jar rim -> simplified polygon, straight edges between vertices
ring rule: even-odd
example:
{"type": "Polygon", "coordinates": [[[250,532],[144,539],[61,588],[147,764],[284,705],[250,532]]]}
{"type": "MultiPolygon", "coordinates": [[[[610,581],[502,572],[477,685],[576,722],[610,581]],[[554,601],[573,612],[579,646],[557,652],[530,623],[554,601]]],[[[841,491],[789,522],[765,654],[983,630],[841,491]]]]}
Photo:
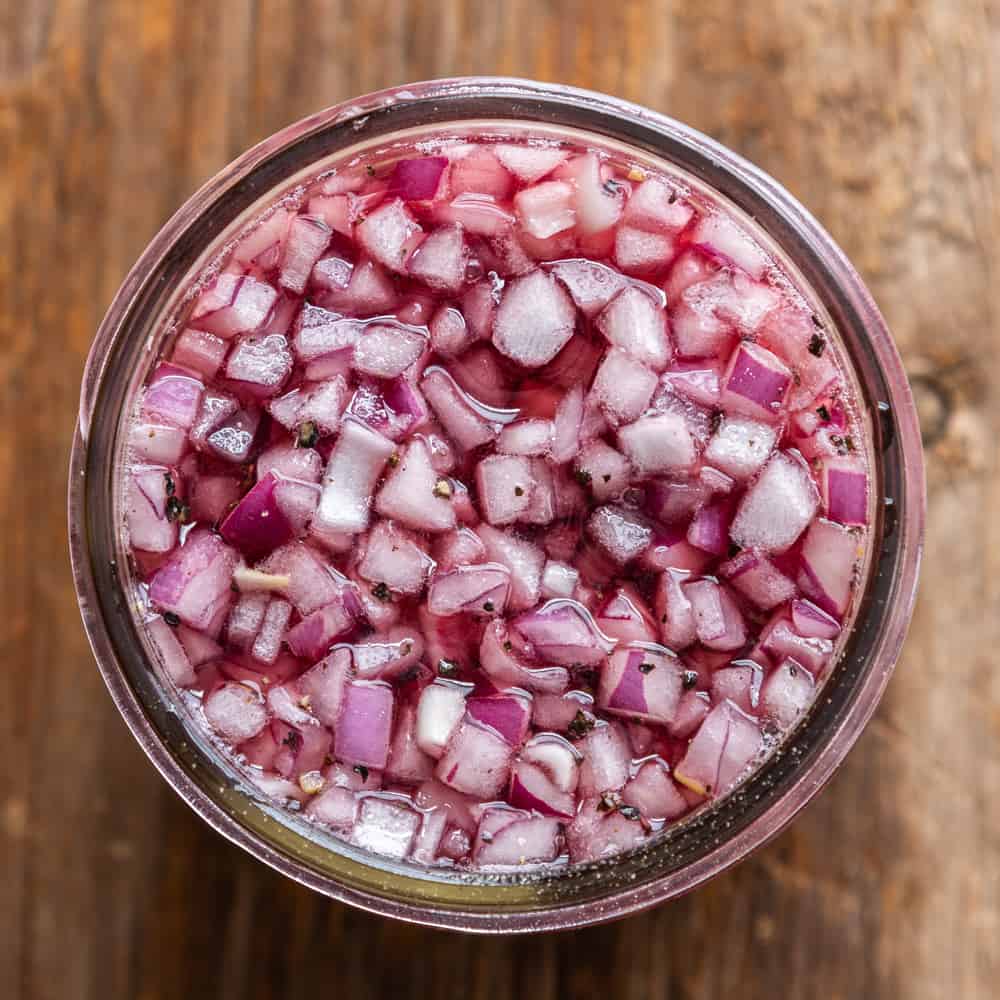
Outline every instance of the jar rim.
{"type": "MultiPolygon", "coordinates": [[[[624,916],[688,891],[738,861],[781,831],[824,785],[859,736],[878,703],[899,654],[913,608],[923,541],[924,479],[919,427],[902,364],[875,302],[845,255],[806,209],[766,173],[696,130],[641,106],[595,92],[515,78],[471,77],[428,81],[384,90],[331,107],[280,130],[233,161],[190,197],[152,240],[120,287],[94,339],[83,378],[80,412],[70,463],[69,516],[71,559],[82,616],[96,660],[113,699],[138,742],[167,781],[213,828],[273,868],[315,890],[368,911],[438,927],[485,932],[569,929],[624,916]],[[141,690],[112,618],[127,615],[114,568],[100,565],[102,530],[96,500],[108,483],[106,430],[96,420],[115,372],[110,360],[122,343],[137,336],[171,266],[171,256],[181,239],[198,240],[198,224],[265,168],[337,132],[400,128],[400,120],[454,122],[475,117],[569,125],[643,149],[688,171],[753,217],[796,265],[834,317],[861,374],[871,405],[879,407],[874,424],[883,495],[894,502],[880,513],[880,560],[867,589],[878,588],[879,604],[871,610],[871,624],[854,638],[865,645],[836,716],[797,762],[785,755],[785,772],[753,791],[758,772],[718,805],[753,815],[739,829],[706,846],[693,861],[658,873],[648,866],[626,887],[573,899],[582,881],[571,877],[563,891],[518,893],[512,902],[469,885],[443,901],[426,887],[436,884],[404,870],[354,860],[338,878],[322,872],[304,847],[297,855],[239,819],[238,798],[212,795],[191,773],[191,756],[169,745],[151,717],[151,690],[141,690]]],[[[624,864],[618,857],[603,872],[617,872],[624,864]]]]}

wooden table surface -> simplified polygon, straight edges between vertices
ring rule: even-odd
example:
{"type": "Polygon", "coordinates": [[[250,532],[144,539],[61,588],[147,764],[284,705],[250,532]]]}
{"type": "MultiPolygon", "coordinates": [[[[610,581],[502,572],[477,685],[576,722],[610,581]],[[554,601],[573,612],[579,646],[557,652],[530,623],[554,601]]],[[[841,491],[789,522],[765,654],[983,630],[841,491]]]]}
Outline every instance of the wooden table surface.
{"type": "Polygon", "coordinates": [[[965,0],[691,0],[429,2],[322,0],[7,0],[0,12],[0,994],[11,1000],[266,998],[710,998],[985,998],[997,995],[1000,972],[1000,554],[999,397],[989,389],[1000,370],[998,174],[1000,3],[965,0]],[[234,155],[284,124],[349,96],[409,80],[478,72],[521,75],[603,89],[680,117],[763,165],[812,209],[859,266],[894,329],[919,399],[929,458],[929,519],[922,593],[905,654],[876,718],[832,784],[789,831],[752,859],[684,900],[604,928],[532,939],[483,940],[417,929],[356,913],[287,882],[215,836],[169,791],[134,744],[102,686],[80,626],[68,565],[64,510],[65,470],[82,366],[94,329],[132,260],[180,202],[234,155]]]}

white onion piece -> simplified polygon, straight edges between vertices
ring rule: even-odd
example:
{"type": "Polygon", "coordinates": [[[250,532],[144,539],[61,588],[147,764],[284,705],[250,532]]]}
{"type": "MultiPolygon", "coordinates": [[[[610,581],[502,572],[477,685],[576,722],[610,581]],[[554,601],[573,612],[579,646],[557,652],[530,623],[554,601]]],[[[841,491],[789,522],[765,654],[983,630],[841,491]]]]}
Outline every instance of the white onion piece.
{"type": "Polygon", "coordinates": [[[781,729],[788,729],[793,725],[800,715],[804,713],[813,700],[814,682],[810,673],[792,659],[786,659],[770,674],[764,683],[761,695],[761,711],[762,715],[776,722],[781,729]]]}
{"type": "Polygon", "coordinates": [[[330,456],[323,480],[322,491],[315,518],[325,529],[346,532],[362,532],[369,524],[371,500],[375,485],[395,447],[391,441],[357,421],[349,418],[343,422],[339,438],[330,456]]]}
{"type": "Polygon", "coordinates": [[[498,350],[508,358],[528,368],[541,367],[553,359],[573,336],[576,319],[575,307],[563,287],[544,271],[536,270],[509,283],[504,290],[494,322],[493,341],[498,350]]]}
{"type": "Polygon", "coordinates": [[[409,855],[421,822],[421,817],[405,796],[382,793],[364,794],[360,799],[359,808],[351,839],[359,847],[387,857],[402,859],[409,855]]]}
{"type": "Polygon", "coordinates": [[[205,700],[203,708],[206,719],[215,731],[233,743],[239,743],[251,738],[261,731],[267,723],[267,711],[260,693],[243,684],[228,682],[218,687],[205,700]]]}
{"type": "Polygon", "coordinates": [[[598,318],[597,323],[599,329],[611,344],[623,350],[640,362],[657,371],[663,371],[668,365],[672,357],[672,347],[668,338],[665,313],[658,303],[647,293],[630,284],[611,301],[598,318]]]}
{"type": "Polygon", "coordinates": [[[441,757],[449,741],[465,714],[466,702],[473,685],[439,678],[421,691],[416,714],[416,742],[422,751],[436,760],[441,757]]]}
{"type": "Polygon", "coordinates": [[[403,272],[411,253],[420,244],[422,229],[399,198],[381,205],[358,224],[355,231],[357,239],[372,258],[393,271],[403,272]]]}
{"type": "MultiPolygon", "coordinates": [[[[156,650],[163,670],[169,680],[180,687],[188,687],[194,685],[197,679],[192,661],[189,646],[182,641],[184,637],[179,627],[175,632],[160,615],[149,619],[145,624],[148,634],[156,650]]],[[[211,640],[204,636],[203,642],[216,646],[211,640]]],[[[196,636],[197,632],[188,634],[196,636]]]]}
{"type": "Polygon", "coordinates": [[[808,467],[799,457],[779,451],[772,456],[756,480],[749,488],[741,500],[731,527],[731,538],[744,548],[756,548],[766,552],[783,552],[791,546],[806,528],[818,508],[819,496],[808,467]]]}

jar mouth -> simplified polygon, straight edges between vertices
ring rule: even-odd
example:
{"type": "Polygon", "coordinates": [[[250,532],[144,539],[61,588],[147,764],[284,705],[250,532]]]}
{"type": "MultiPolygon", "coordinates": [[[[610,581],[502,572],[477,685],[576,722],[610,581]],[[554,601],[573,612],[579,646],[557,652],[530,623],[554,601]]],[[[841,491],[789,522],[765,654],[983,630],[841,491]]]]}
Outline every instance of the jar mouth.
{"type": "Polygon", "coordinates": [[[923,465],[918,425],[902,366],[882,317],[854,269],[818,223],[776,181],[709,138],[652,111],[592,92],[514,79],[464,78],[416,84],[370,95],[299,121],[251,149],[197,192],[154,238],[122,285],[98,332],[86,368],[71,463],[69,506],[71,553],[82,617],[102,674],[133,735],[176,791],[216,830],[284,874],[329,896],[374,912],[435,926],[485,932],[571,928],[619,917],[688,891],[769,840],[817,793],[858,738],[891,675],[912,611],[922,545],[924,506],[923,465]],[[160,319],[167,314],[181,279],[234,222],[304,169],[365,137],[388,140],[404,132],[484,120],[583,132],[676,165],[754,220],[794,266],[829,314],[839,333],[871,418],[880,499],[872,532],[872,566],[853,630],[820,699],[775,753],[733,793],[662,834],[653,844],[629,855],[526,878],[426,870],[373,857],[347,844],[319,840],[310,828],[234,779],[234,770],[172,710],[166,688],[148,667],[119,570],[121,553],[108,501],[113,492],[121,414],[160,319]]]}

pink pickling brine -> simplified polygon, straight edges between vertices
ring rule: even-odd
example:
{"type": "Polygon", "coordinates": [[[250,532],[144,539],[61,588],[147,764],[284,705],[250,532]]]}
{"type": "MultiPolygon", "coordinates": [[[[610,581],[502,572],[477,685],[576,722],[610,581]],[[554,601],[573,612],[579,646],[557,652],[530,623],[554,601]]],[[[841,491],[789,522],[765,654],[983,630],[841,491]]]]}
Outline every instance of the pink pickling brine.
{"type": "Polygon", "coordinates": [[[671,176],[550,138],[425,142],[419,149],[327,170],[262,215],[201,278],[181,323],[149,375],[131,423],[123,505],[136,573],[146,586],[148,636],[172,684],[195,699],[201,721],[264,792],[357,847],[419,864],[508,869],[574,864],[631,850],[738,785],[805,714],[832,668],[858,603],[871,505],[871,448],[842,349],[781,266],[739,218],[671,176]]]}

